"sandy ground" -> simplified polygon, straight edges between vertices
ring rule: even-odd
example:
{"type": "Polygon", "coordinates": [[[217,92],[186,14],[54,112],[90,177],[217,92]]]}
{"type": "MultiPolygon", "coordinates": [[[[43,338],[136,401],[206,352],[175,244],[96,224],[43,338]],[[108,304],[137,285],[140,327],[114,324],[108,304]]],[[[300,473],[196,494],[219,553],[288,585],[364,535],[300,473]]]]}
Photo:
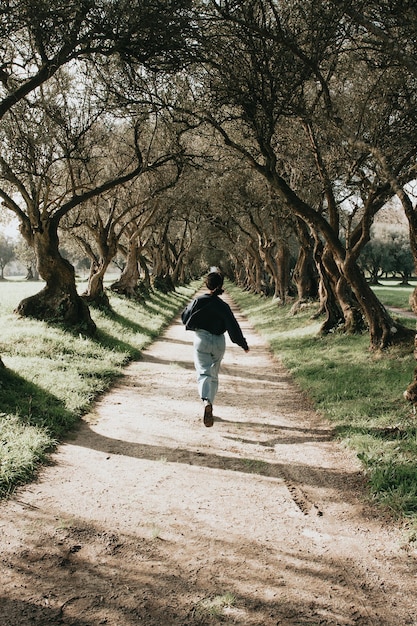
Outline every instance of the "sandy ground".
{"type": "Polygon", "coordinates": [[[204,428],[192,361],[192,333],[185,331],[178,319],[143,355],[143,359],[130,365],[117,385],[100,400],[73,437],[61,445],[35,483],[20,489],[0,509],[1,572],[0,577],[0,626],[58,625],[87,626],[187,626],[219,624],[265,626],[288,625],[364,625],[391,626],[417,625],[417,554],[406,543],[402,531],[367,504],[365,484],[355,457],[332,439],[331,427],[314,412],[285,371],[247,321],[238,316],[252,350],[247,354],[228,342],[215,409],[214,428],[204,428]]]}

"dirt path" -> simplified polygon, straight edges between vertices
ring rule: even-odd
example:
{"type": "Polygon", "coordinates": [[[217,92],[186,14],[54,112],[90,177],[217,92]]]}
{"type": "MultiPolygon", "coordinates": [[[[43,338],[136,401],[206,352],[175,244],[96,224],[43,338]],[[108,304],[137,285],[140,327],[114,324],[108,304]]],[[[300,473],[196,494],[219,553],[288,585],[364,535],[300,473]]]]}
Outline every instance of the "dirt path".
{"type": "Polygon", "coordinates": [[[0,525],[1,557],[0,626],[58,625],[89,626],[187,626],[215,624],[265,626],[288,625],[352,625],[401,626],[417,623],[417,554],[402,547],[402,533],[371,513],[363,498],[363,484],[354,458],[331,439],[331,432],[297,391],[285,370],[270,355],[267,347],[245,320],[240,320],[252,351],[248,354],[228,343],[215,410],[214,428],[204,428],[192,362],[192,335],[177,321],[145,352],[142,360],[129,366],[120,383],[100,401],[74,438],[61,446],[36,483],[19,490],[11,500],[1,505],[0,525]]]}

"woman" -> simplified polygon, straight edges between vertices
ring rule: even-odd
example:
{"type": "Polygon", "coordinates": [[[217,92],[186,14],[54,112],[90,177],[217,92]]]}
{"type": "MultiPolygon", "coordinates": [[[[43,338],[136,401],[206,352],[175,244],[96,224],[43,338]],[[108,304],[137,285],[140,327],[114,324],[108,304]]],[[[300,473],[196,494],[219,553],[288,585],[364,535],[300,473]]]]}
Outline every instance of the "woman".
{"type": "Polygon", "coordinates": [[[250,351],[239,325],[228,304],[218,297],[223,293],[223,276],[218,272],[210,272],[206,279],[207,293],[195,298],[186,308],[183,312],[181,318],[187,329],[195,332],[194,343],[194,363],[197,375],[199,394],[204,403],[204,415],[203,420],[206,427],[213,427],[213,405],[218,387],[218,376],[221,362],[225,352],[225,332],[227,331],[232,342],[242,347],[245,352],[250,351]]]}

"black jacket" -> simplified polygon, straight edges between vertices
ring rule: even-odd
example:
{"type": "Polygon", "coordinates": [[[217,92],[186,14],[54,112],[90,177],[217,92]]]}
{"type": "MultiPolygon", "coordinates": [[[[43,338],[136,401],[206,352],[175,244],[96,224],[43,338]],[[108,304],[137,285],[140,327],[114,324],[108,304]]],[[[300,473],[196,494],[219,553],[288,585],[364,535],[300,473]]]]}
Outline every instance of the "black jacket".
{"type": "Polygon", "coordinates": [[[212,334],[219,335],[223,334],[227,331],[232,342],[237,344],[245,350],[248,350],[248,346],[239,325],[228,304],[215,295],[205,294],[193,300],[182,312],[181,319],[187,330],[206,330],[212,334]]]}

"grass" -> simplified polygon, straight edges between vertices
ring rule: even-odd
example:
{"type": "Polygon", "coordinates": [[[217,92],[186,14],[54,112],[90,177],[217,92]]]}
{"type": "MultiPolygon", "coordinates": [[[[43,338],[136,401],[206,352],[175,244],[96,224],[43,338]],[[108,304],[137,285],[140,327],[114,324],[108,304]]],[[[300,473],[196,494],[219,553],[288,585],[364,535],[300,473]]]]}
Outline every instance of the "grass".
{"type": "MultiPolygon", "coordinates": [[[[397,515],[410,518],[417,524],[417,421],[410,404],[403,399],[403,392],[412,380],[415,363],[412,345],[395,346],[383,353],[374,353],[369,350],[369,338],[367,334],[352,336],[334,334],[322,337],[319,333],[321,321],[313,320],[312,316],[318,305],[312,305],[296,315],[290,313],[290,305],[280,306],[273,300],[242,291],[228,284],[228,290],[241,309],[270,344],[275,355],[280,358],[301,388],[308,394],[317,409],[334,424],[338,437],[355,451],[362,463],[369,480],[370,493],[376,502],[387,507],[397,515]]],[[[408,299],[412,288],[382,287],[379,291],[380,298],[388,306],[408,308],[408,299]]],[[[401,322],[415,329],[415,320],[404,318],[401,322]]]]}
{"type": "Polygon", "coordinates": [[[388,284],[387,283],[371,287],[379,298],[387,307],[395,307],[404,309],[411,312],[409,298],[414,288],[411,286],[406,286],[399,284],[388,284]]]}
{"type": "Polygon", "coordinates": [[[194,291],[193,286],[181,288],[170,294],[153,293],[145,303],[139,304],[109,293],[113,312],[109,314],[91,308],[91,314],[98,328],[95,338],[86,338],[39,321],[16,317],[13,311],[20,300],[40,290],[42,283],[33,283],[5,281],[0,283],[0,354],[7,368],[0,369],[0,497],[4,497],[18,484],[30,480],[41,462],[45,461],[48,453],[79,421],[91,406],[95,398],[109,387],[130,360],[138,358],[142,349],[158,336],[162,329],[189,300],[194,291]]]}
{"type": "Polygon", "coordinates": [[[210,598],[205,598],[198,603],[195,611],[198,616],[203,618],[207,616],[219,618],[223,617],[225,609],[233,607],[236,601],[234,595],[229,592],[210,598]]]}

